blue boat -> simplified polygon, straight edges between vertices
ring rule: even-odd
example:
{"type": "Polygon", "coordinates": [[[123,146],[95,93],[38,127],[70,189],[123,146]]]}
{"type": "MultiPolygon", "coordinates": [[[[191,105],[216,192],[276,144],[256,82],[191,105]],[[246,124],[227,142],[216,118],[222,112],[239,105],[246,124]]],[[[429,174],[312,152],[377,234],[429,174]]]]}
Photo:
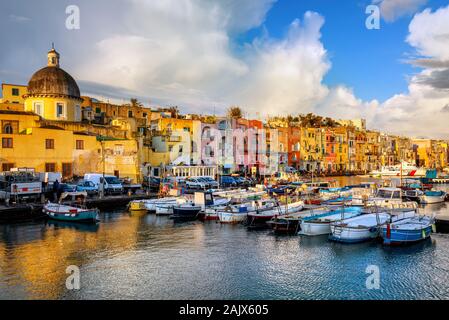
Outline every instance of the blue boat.
{"type": "Polygon", "coordinates": [[[434,227],[434,218],[427,216],[417,216],[409,218],[403,219],[383,226],[381,232],[384,244],[389,245],[397,245],[417,242],[429,238],[434,227]]]}

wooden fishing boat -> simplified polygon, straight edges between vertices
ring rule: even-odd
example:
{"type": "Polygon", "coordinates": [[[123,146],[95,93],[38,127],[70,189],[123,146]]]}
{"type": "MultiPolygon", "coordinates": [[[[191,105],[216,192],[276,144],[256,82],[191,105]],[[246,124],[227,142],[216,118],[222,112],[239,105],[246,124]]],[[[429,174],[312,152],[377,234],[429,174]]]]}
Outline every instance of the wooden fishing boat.
{"type": "Polygon", "coordinates": [[[446,192],[439,190],[435,191],[424,191],[424,194],[420,196],[420,202],[424,204],[428,204],[439,203],[444,202],[446,197],[446,192]]]}
{"type": "Polygon", "coordinates": [[[407,244],[425,240],[429,238],[434,227],[434,218],[427,216],[417,216],[409,218],[403,219],[386,225],[382,227],[382,233],[383,243],[387,245],[396,245],[407,244]]]}
{"type": "Polygon", "coordinates": [[[246,222],[248,227],[253,228],[262,227],[269,227],[266,223],[272,219],[276,216],[280,216],[284,215],[298,212],[304,209],[304,202],[301,200],[292,203],[286,204],[278,204],[272,208],[268,208],[263,210],[258,210],[248,213],[246,222]]]}
{"type": "Polygon", "coordinates": [[[303,218],[300,223],[300,229],[299,234],[303,235],[312,236],[319,235],[330,234],[331,232],[330,224],[334,222],[340,221],[358,216],[362,214],[362,211],[360,207],[344,207],[336,210],[332,210],[319,214],[308,217],[303,218]]]}
{"type": "Polygon", "coordinates": [[[95,223],[100,220],[98,216],[99,210],[97,209],[90,209],[86,208],[85,203],[87,196],[87,192],[66,192],[61,195],[58,203],[50,203],[45,204],[43,208],[43,212],[51,219],[60,221],[73,222],[78,222],[95,223]],[[69,197],[76,198],[78,202],[75,207],[75,205],[70,205],[62,204],[63,200],[69,197]]]}
{"type": "Polygon", "coordinates": [[[189,221],[196,220],[199,212],[201,211],[201,206],[197,206],[192,203],[186,203],[184,204],[178,205],[173,207],[173,214],[171,218],[178,221],[189,221]]]}

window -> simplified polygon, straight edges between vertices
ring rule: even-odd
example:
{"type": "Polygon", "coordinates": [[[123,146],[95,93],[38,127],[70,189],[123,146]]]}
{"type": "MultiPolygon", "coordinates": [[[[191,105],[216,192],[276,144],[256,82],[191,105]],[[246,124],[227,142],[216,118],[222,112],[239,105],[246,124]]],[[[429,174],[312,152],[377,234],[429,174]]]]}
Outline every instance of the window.
{"type": "Polygon", "coordinates": [[[59,118],[64,118],[66,117],[65,106],[63,103],[58,103],[60,102],[56,103],[56,117],[59,118]]]}
{"type": "Polygon", "coordinates": [[[14,163],[3,163],[2,166],[2,171],[10,171],[13,167],[14,169],[14,163]]]}
{"type": "Polygon", "coordinates": [[[190,132],[190,128],[188,127],[184,127],[183,130],[185,132],[190,132]]]}
{"type": "Polygon", "coordinates": [[[17,88],[12,88],[12,95],[15,96],[19,96],[19,89],[17,88]]]}
{"type": "Polygon", "coordinates": [[[2,148],[13,148],[13,139],[11,138],[2,138],[2,148]]]}
{"type": "Polygon", "coordinates": [[[72,175],[72,163],[63,163],[62,166],[62,176],[65,178],[70,178],[72,175]]]}
{"type": "Polygon", "coordinates": [[[84,140],[76,140],[76,149],[79,150],[84,150],[84,140]]]}
{"type": "Polygon", "coordinates": [[[54,139],[46,139],[45,143],[46,147],[46,149],[54,149],[54,139]]]}
{"type": "Polygon", "coordinates": [[[44,116],[44,107],[43,102],[33,102],[33,109],[34,113],[35,113],[41,116],[44,116]]]}
{"type": "Polygon", "coordinates": [[[45,163],[45,171],[48,172],[56,172],[56,164],[54,163],[45,163]]]}
{"type": "Polygon", "coordinates": [[[76,105],[75,108],[75,121],[81,121],[81,107],[78,105],[76,105]]]}
{"type": "MultiPolygon", "coordinates": [[[[98,108],[95,109],[95,113],[99,114],[100,112],[101,114],[101,108],[96,107],[98,108]]],[[[114,110],[114,114],[115,116],[115,112],[114,110]]]]}
{"type": "Polygon", "coordinates": [[[171,144],[168,149],[169,152],[172,152],[173,151],[173,147],[171,144]]]}
{"type": "Polygon", "coordinates": [[[116,144],[114,147],[113,154],[116,155],[124,155],[124,146],[120,144],[116,144]]]}
{"type": "Polygon", "coordinates": [[[13,133],[13,129],[11,124],[9,123],[8,123],[4,125],[3,128],[3,134],[11,134],[13,133]]]}
{"type": "Polygon", "coordinates": [[[142,115],[144,119],[145,118],[147,117],[147,113],[143,113],[142,115]]]}
{"type": "Polygon", "coordinates": [[[133,117],[133,113],[130,109],[128,112],[128,117],[131,118],[133,117]]]}
{"type": "Polygon", "coordinates": [[[183,151],[183,147],[181,144],[179,147],[179,153],[181,154],[183,151]]]}

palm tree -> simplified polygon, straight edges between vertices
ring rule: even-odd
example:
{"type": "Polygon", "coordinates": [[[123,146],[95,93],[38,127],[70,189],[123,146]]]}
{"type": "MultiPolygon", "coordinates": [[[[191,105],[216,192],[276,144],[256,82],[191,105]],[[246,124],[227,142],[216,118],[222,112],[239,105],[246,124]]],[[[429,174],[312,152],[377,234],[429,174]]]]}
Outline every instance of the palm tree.
{"type": "Polygon", "coordinates": [[[142,103],[139,102],[137,98],[131,98],[130,100],[132,108],[133,107],[141,107],[143,106],[142,103]]]}
{"type": "Polygon", "coordinates": [[[242,111],[240,107],[236,106],[231,106],[233,107],[228,108],[227,112],[227,116],[230,118],[237,119],[242,118],[242,111]]]}

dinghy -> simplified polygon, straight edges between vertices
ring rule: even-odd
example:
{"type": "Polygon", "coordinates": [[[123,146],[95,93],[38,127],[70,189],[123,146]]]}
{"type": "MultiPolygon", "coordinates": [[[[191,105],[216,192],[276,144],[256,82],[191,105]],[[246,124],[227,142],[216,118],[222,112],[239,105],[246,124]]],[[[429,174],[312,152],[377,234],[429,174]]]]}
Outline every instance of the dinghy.
{"type": "Polygon", "coordinates": [[[85,201],[87,197],[87,192],[66,192],[61,195],[58,203],[50,203],[45,204],[43,208],[43,212],[47,214],[48,218],[55,220],[71,222],[88,222],[95,223],[99,220],[98,216],[99,210],[97,209],[87,209],[85,205],[85,201]],[[77,206],[71,205],[62,204],[62,201],[69,197],[79,200],[77,206]]]}
{"type": "Polygon", "coordinates": [[[382,233],[383,243],[387,245],[397,245],[411,243],[421,241],[426,239],[430,237],[433,227],[434,222],[434,218],[427,216],[418,216],[417,216],[400,220],[386,225],[382,227],[382,233]]]}
{"type": "Polygon", "coordinates": [[[439,203],[444,202],[446,197],[446,192],[439,190],[437,191],[425,191],[423,195],[420,196],[420,202],[424,204],[428,204],[439,203]]]}

